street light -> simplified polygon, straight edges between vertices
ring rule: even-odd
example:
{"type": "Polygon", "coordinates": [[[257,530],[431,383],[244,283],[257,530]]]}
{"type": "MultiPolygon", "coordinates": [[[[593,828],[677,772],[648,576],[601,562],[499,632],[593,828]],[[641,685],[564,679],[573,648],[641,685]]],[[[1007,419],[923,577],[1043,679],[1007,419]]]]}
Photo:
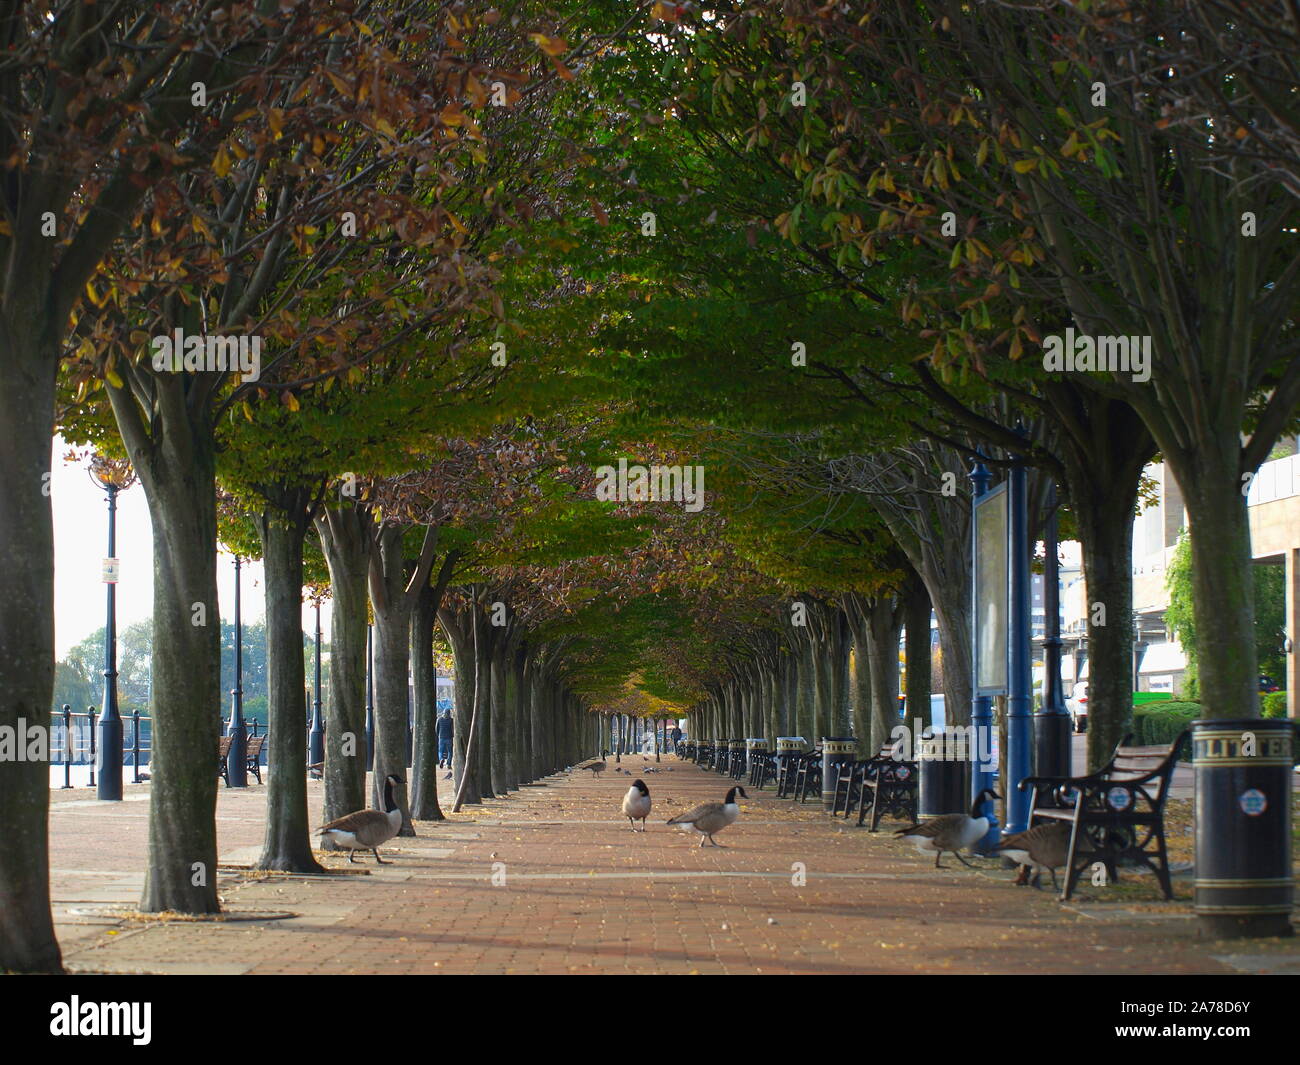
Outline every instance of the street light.
{"type": "Polygon", "coordinates": [[[237,554],[234,558],[235,581],[234,613],[235,617],[234,648],[234,686],[231,691],[232,709],[227,734],[231,738],[227,758],[227,775],[230,788],[243,788],[247,786],[247,731],[242,709],[242,629],[241,606],[241,559],[237,554]]]}
{"type": "Polygon", "coordinates": [[[1063,697],[1061,673],[1062,640],[1060,634],[1058,535],[1056,485],[1050,485],[1048,505],[1049,514],[1044,535],[1045,556],[1044,581],[1045,629],[1042,645],[1044,650],[1044,679],[1042,703],[1036,716],[1034,774],[1040,776],[1065,777],[1071,775],[1071,719],[1063,697]]]}
{"type": "Polygon", "coordinates": [[[122,798],[123,727],[118,704],[116,656],[116,624],[115,593],[118,576],[118,561],[115,555],[115,519],[117,494],[135,483],[136,475],[129,461],[110,458],[97,453],[91,460],[89,472],[93,481],[107,493],[108,515],[108,554],[103,564],[102,578],[106,586],[106,617],[104,663],[104,690],[98,749],[100,760],[97,799],[119,802],[122,798]]]}

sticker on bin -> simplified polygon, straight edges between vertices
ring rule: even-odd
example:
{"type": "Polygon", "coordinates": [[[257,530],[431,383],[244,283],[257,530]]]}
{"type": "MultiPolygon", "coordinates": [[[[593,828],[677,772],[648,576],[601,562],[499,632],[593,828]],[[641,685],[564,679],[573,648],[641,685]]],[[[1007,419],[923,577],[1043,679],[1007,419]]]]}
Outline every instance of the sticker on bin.
{"type": "Polygon", "coordinates": [[[1131,804],[1131,797],[1130,793],[1127,789],[1117,787],[1109,790],[1106,797],[1108,805],[1113,809],[1119,811],[1125,810],[1131,804]]]}
{"type": "Polygon", "coordinates": [[[1253,817],[1261,815],[1267,809],[1268,803],[1267,798],[1262,791],[1252,788],[1243,792],[1239,797],[1239,805],[1242,811],[1248,816],[1253,817]]]}

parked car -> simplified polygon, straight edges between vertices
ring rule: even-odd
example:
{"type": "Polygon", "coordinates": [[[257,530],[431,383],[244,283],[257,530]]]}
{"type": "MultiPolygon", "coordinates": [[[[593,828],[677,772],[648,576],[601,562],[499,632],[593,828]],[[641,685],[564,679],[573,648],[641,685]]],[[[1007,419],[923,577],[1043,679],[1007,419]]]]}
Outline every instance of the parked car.
{"type": "Polygon", "coordinates": [[[1065,701],[1072,718],[1074,732],[1085,733],[1087,726],[1088,681],[1084,680],[1075,684],[1070,695],[1065,701]]]}

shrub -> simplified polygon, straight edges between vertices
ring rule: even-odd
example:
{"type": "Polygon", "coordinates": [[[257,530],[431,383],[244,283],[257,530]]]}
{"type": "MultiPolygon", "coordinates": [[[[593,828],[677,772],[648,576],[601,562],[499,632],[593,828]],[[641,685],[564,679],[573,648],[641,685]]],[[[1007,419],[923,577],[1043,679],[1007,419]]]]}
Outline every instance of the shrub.
{"type": "Polygon", "coordinates": [[[1163,701],[1134,708],[1132,731],[1134,744],[1139,745],[1166,745],[1173,742],[1181,731],[1203,714],[1201,704],[1193,702],[1163,701]]]}
{"type": "Polygon", "coordinates": [[[1265,694],[1261,697],[1262,717],[1267,718],[1285,718],[1287,714],[1287,691],[1278,691],[1265,694]]]}

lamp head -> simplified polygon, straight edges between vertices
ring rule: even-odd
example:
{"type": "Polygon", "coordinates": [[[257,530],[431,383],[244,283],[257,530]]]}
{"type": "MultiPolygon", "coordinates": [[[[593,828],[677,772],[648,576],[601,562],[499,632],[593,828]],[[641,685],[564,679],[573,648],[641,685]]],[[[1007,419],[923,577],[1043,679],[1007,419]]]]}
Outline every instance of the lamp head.
{"type": "Polygon", "coordinates": [[[93,480],[103,489],[125,490],[135,483],[136,474],[129,460],[113,458],[97,452],[90,458],[89,471],[93,480]]]}

